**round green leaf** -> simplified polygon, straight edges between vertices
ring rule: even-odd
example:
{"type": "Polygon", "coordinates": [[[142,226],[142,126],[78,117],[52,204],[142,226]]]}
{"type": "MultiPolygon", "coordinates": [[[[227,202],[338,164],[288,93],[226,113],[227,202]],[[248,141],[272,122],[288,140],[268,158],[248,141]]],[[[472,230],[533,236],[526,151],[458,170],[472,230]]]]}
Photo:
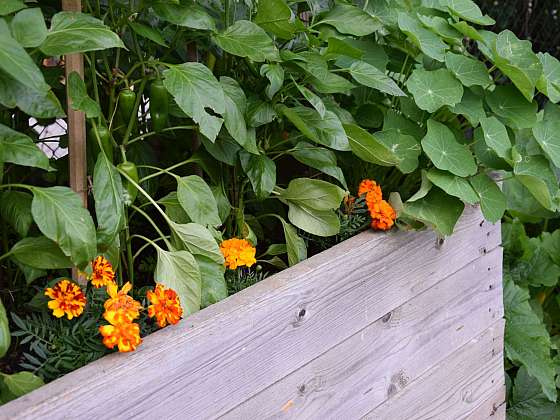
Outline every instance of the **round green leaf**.
{"type": "Polygon", "coordinates": [[[485,174],[480,174],[470,179],[470,182],[480,199],[482,213],[487,220],[492,223],[498,222],[502,217],[507,207],[506,198],[498,186],[495,181],[494,181],[485,174]]]}
{"type": "Polygon", "coordinates": [[[430,119],[427,124],[428,129],[426,135],[422,140],[422,148],[426,154],[438,169],[449,171],[457,176],[464,177],[475,174],[478,169],[473,156],[467,146],[458,143],[452,131],[446,126],[440,123],[430,119]]]}
{"type": "Polygon", "coordinates": [[[448,69],[440,69],[432,71],[428,71],[423,69],[416,69],[407,81],[407,89],[411,92],[418,107],[429,112],[435,112],[444,105],[453,106],[461,102],[463,94],[463,88],[461,84],[448,69]]]}
{"type": "Polygon", "coordinates": [[[476,85],[486,87],[492,83],[492,80],[485,65],[481,61],[462,55],[451,53],[447,53],[445,57],[445,62],[447,67],[461,82],[465,86],[471,86],[476,85]]]}
{"type": "Polygon", "coordinates": [[[511,86],[496,86],[493,92],[489,92],[486,97],[486,101],[493,112],[504,120],[506,124],[515,129],[532,128],[537,121],[537,102],[529,102],[523,97],[515,87],[511,86]]]}
{"type": "Polygon", "coordinates": [[[479,201],[479,197],[467,179],[456,176],[448,172],[432,168],[428,171],[427,176],[430,181],[435,185],[440,188],[448,194],[461,199],[463,201],[470,204],[474,204],[479,201]]]}
{"type": "Polygon", "coordinates": [[[486,145],[496,152],[497,156],[507,159],[511,159],[511,149],[512,145],[508,135],[506,127],[497,119],[494,117],[480,119],[480,121],[486,145]]]}
{"type": "Polygon", "coordinates": [[[404,134],[398,132],[400,131],[393,129],[375,132],[375,138],[393,152],[400,161],[397,166],[402,173],[412,173],[418,166],[418,159],[422,150],[419,142],[414,137],[404,134]]]}

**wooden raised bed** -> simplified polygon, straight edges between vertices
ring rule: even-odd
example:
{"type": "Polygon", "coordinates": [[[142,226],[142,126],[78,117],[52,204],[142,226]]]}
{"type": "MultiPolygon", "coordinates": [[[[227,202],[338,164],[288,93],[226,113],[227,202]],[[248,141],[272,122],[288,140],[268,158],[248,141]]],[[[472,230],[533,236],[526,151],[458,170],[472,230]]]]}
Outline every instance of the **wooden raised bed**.
{"type": "Polygon", "coordinates": [[[0,408],[0,417],[13,419],[78,418],[113,419],[117,418],[186,419],[216,418],[261,419],[266,417],[373,419],[445,418],[500,419],[505,417],[502,354],[503,337],[500,226],[486,223],[477,208],[468,208],[456,228],[456,233],[441,243],[433,232],[363,233],[266,280],[149,337],[134,354],[111,354],[0,408]]]}

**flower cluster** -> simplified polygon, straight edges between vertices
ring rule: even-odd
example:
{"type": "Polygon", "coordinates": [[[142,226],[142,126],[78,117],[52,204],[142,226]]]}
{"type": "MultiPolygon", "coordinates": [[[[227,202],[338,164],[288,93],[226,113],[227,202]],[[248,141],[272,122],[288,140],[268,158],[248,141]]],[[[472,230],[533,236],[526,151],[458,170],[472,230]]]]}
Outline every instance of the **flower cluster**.
{"type": "Polygon", "coordinates": [[[231,238],[233,239],[224,240],[220,245],[220,249],[225,259],[225,266],[230,269],[235,270],[237,267],[244,266],[250,267],[256,263],[256,248],[251,245],[246,239],[231,238]]]}
{"type": "MultiPolygon", "coordinates": [[[[140,334],[140,325],[134,321],[139,318],[142,305],[128,294],[133,287],[129,281],[119,290],[112,265],[102,256],[98,256],[92,263],[92,273],[89,278],[94,288],[106,287],[108,296],[103,306],[104,310],[103,317],[110,325],[101,325],[99,329],[105,346],[112,349],[116,346],[119,352],[133,352],[142,341],[140,334]]],[[[45,289],[45,295],[51,298],[48,304],[49,309],[53,310],[53,315],[59,318],[66,315],[69,320],[82,314],[86,305],[86,298],[84,293],[78,285],[64,278],[53,287],[45,289]]],[[[159,326],[164,327],[168,324],[175,324],[181,319],[183,312],[178,295],[174,290],[166,288],[161,284],[156,284],[155,288],[147,293],[147,297],[151,304],[148,308],[148,316],[156,319],[159,326]]]]}
{"type": "Polygon", "coordinates": [[[396,212],[389,203],[382,198],[382,192],[380,187],[374,180],[365,179],[360,183],[358,191],[359,196],[365,195],[365,199],[372,221],[371,227],[378,230],[389,230],[394,224],[396,217],[396,212]]]}

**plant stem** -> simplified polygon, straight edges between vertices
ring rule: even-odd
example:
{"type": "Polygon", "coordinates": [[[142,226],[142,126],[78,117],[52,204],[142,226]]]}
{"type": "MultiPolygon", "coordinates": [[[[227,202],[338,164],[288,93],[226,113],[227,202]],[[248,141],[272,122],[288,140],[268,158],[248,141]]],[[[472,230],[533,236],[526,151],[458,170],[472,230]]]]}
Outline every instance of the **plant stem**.
{"type": "Polygon", "coordinates": [[[130,206],[134,211],[139,213],[140,214],[151,224],[154,229],[158,234],[164,241],[166,245],[170,248],[172,247],[171,243],[166,239],[166,237],[153,220],[148,214],[138,207],[132,204],[130,206]]]}
{"type": "Polygon", "coordinates": [[[165,132],[177,130],[191,130],[196,129],[196,126],[188,125],[186,126],[182,126],[168,127],[163,129],[159,132],[152,131],[152,132],[145,133],[143,134],[133,138],[128,141],[128,145],[130,145],[136,142],[144,139],[161,133],[161,132],[165,132]]]}

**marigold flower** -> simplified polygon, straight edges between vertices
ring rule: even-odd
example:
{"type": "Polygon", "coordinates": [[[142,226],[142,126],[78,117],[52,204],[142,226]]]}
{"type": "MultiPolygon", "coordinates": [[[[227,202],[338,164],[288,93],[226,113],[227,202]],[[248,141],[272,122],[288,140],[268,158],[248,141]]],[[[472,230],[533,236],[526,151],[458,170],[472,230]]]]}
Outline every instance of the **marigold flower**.
{"type": "Polygon", "coordinates": [[[91,277],[91,281],[93,286],[97,288],[101,287],[106,286],[110,283],[114,282],[115,273],[110,262],[102,256],[98,256],[92,263],[92,267],[93,271],[91,277]]]}
{"type": "Polygon", "coordinates": [[[148,313],[149,317],[155,317],[159,326],[162,328],[168,324],[176,324],[181,319],[183,312],[179,297],[175,291],[171,289],[166,289],[164,285],[157,283],[153,291],[148,291],[146,295],[151,304],[148,308],[148,313]]]}
{"type": "Polygon", "coordinates": [[[244,239],[233,238],[223,241],[220,246],[220,249],[225,259],[225,266],[231,269],[235,269],[240,266],[245,266],[250,267],[256,263],[255,254],[256,256],[256,248],[251,245],[248,241],[244,239]]]}
{"type": "Polygon", "coordinates": [[[121,315],[129,319],[129,323],[140,316],[139,312],[142,305],[127,294],[131,290],[132,286],[128,281],[118,292],[118,286],[113,281],[107,285],[107,292],[110,296],[104,303],[105,312],[104,317],[113,324],[112,319],[118,317],[121,315]]]}
{"type": "Polygon", "coordinates": [[[396,217],[396,212],[388,202],[382,199],[380,202],[373,206],[370,210],[370,214],[372,218],[372,228],[380,230],[389,230],[394,224],[396,217]]]}
{"type": "Polygon", "coordinates": [[[363,196],[361,195],[371,193],[374,195],[371,197],[377,201],[382,201],[382,193],[381,188],[375,181],[368,179],[364,179],[360,184],[358,190],[358,196],[363,196]]]}
{"type": "Polygon", "coordinates": [[[83,311],[86,304],[86,298],[80,287],[76,284],[65,279],[60,281],[52,288],[47,288],[44,293],[44,294],[52,299],[48,303],[48,308],[52,310],[55,317],[60,318],[66,315],[69,320],[80,315],[83,311]]]}
{"type": "Polygon", "coordinates": [[[142,342],[140,335],[140,329],[139,324],[130,322],[129,318],[124,314],[121,313],[117,314],[109,321],[112,325],[104,325],[99,327],[99,331],[103,337],[103,344],[112,350],[116,345],[119,352],[127,352],[134,351],[138,345],[142,342]]]}

